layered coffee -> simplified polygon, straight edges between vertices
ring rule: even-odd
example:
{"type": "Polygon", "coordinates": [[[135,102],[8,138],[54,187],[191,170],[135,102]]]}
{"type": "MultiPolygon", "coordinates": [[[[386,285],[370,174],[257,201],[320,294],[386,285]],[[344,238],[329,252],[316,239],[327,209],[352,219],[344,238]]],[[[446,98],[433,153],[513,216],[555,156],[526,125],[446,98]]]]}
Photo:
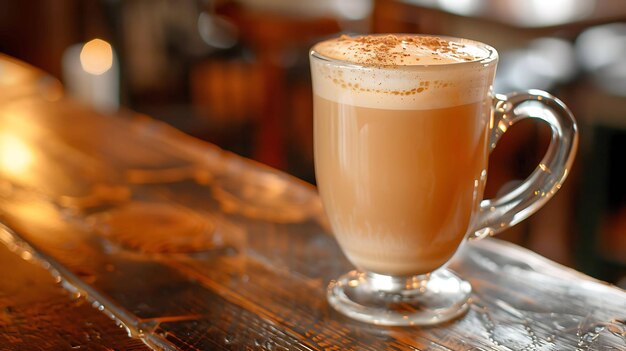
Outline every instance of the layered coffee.
{"type": "Polygon", "coordinates": [[[399,276],[428,273],[444,264],[454,254],[471,225],[472,215],[482,198],[488,158],[488,128],[491,106],[490,88],[495,72],[495,59],[488,47],[471,41],[422,36],[380,36],[344,37],[317,44],[313,50],[312,70],[314,93],[315,164],[318,188],[334,233],[347,256],[359,269],[375,273],[399,276]]]}

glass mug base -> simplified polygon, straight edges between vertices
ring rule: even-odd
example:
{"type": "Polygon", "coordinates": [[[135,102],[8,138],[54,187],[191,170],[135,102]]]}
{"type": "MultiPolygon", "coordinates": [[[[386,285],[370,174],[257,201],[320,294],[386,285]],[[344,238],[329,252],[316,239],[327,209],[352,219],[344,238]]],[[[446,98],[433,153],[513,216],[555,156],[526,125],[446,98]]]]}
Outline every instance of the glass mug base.
{"type": "Polygon", "coordinates": [[[349,317],[363,322],[388,326],[423,326],[439,324],[463,315],[468,309],[471,292],[471,285],[448,270],[442,268],[429,274],[406,277],[396,277],[356,271],[352,271],[331,282],[328,287],[327,294],[330,305],[341,313],[349,317]]]}

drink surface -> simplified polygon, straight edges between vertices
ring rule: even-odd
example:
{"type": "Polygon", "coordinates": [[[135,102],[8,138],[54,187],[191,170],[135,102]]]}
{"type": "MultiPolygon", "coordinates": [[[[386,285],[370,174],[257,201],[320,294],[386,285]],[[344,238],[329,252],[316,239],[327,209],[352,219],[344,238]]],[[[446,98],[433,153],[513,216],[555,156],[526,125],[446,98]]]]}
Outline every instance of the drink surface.
{"type": "Polygon", "coordinates": [[[322,42],[315,46],[315,51],[326,57],[358,64],[372,66],[401,66],[424,65],[438,65],[481,60],[487,58],[491,52],[484,45],[466,40],[430,36],[406,35],[359,36],[353,37],[344,35],[340,37],[322,42]]]}
{"type": "Polygon", "coordinates": [[[397,36],[380,36],[350,37],[344,36],[319,43],[313,48],[311,65],[314,89],[317,94],[329,100],[364,107],[394,109],[428,109],[467,104],[483,100],[487,89],[491,86],[497,60],[497,54],[492,48],[477,42],[462,39],[450,39],[413,35],[397,36]]]}
{"type": "Polygon", "coordinates": [[[315,121],[315,163],[319,190],[334,233],[347,256],[360,269],[382,274],[399,275],[423,274],[438,268],[450,259],[459,246],[469,226],[472,214],[482,197],[487,159],[487,141],[486,128],[489,104],[475,103],[446,108],[425,110],[395,110],[367,108],[337,103],[316,95],[314,99],[315,121]]]}

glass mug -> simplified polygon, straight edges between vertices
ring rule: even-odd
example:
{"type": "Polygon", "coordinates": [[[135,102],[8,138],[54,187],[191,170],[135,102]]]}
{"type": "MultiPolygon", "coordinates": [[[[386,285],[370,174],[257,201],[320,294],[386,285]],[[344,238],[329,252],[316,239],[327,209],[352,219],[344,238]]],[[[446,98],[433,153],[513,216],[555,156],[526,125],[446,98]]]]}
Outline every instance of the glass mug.
{"type": "Polygon", "coordinates": [[[314,101],[314,137],[315,169],[319,192],[332,229],[342,250],[357,269],[342,276],[328,285],[328,301],[338,311],[360,321],[384,325],[431,325],[455,318],[467,310],[472,286],[444,267],[465,240],[482,238],[499,232],[527,218],[549,200],[559,188],[568,174],[575,155],[578,140],[576,123],[571,113],[563,103],[546,92],[535,90],[505,95],[493,95],[492,88],[498,57],[496,50],[485,44],[465,39],[411,35],[375,35],[337,38],[316,44],[310,52],[314,101]],[[541,163],[525,181],[506,194],[494,199],[483,200],[489,154],[508,127],[525,118],[537,118],[549,124],[552,131],[551,143],[541,163]]]}

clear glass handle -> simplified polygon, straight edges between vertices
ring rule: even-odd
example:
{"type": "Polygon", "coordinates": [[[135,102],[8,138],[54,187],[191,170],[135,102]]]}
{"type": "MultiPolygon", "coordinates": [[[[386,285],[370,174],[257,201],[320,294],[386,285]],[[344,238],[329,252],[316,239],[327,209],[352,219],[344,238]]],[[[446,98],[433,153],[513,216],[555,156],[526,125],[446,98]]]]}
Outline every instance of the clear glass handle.
{"type": "Polygon", "coordinates": [[[494,96],[494,111],[490,134],[490,151],[494,149],[499,139],[510,126],[526,118],[536,118],[544,121],[550,125],[552,133],[551,141],[546,153],[541,162],[529,177],[522,183],[505,195],[492,199],[486,199],[481,202],[479,210],[475,218],[473,228],[470,232],[470,238],[476,239],[495,234],[520,222],[528,217],[544,205],[559,189],[570,171],[578,145],[578,133],[575,119],[564,103],[548,93],[538,90],[531,90],[524,92],[494,96]]]}

